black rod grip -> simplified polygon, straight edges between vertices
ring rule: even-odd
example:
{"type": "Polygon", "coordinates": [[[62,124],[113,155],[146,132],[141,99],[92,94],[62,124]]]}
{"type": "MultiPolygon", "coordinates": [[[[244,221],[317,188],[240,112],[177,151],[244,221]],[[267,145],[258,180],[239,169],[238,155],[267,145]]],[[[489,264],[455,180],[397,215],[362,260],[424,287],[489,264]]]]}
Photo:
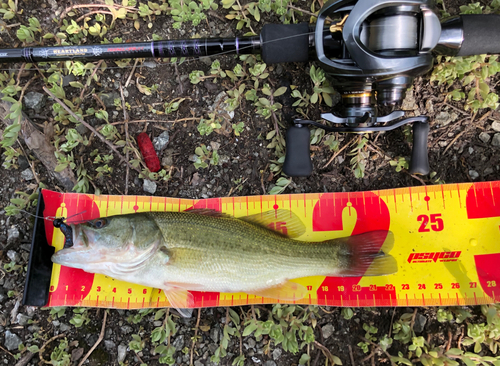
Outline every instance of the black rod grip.
{"type": "Polygon", "coordinates": [[[269,64],[289,62],[307,62],[309,59],[309,24],[304,23],[298,24],[267,24],[263,26],[261,34],[261,41],[262,57],[265,63],[269,64]]]}
{"type": "Polygon", "coordinates": [[[500,15],[496,14],[470,14],[461,16],[463,27],[463,42],[457,56],[463,56],[500,53],[500,15]]]}
{"type": "Polygon", "coordinates": [[[293,177],[302,177],[311,175],[313,167],[310,157],[310,130],[304,126],[292,126],[288,128],[286,135],[286,153],[283,168],[283,172],[287,175],[293,177]]]}
{"type": "Polygon", "coordinates": [[[427,175],[430,170],[428,158],[427,142],[428,140],[429,124],[426,122],[414,122],[413,125],[413,142],[412,155],[411,159],[409,172],[412,174],[416,174],[427,175]]]}

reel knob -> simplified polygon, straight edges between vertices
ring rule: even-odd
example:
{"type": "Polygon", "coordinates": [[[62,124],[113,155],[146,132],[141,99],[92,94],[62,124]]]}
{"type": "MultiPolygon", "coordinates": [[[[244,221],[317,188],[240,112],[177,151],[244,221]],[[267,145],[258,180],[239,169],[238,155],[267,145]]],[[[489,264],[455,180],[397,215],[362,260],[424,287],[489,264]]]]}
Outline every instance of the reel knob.
{"type": "Polygon", "coordinates": [[[429,125],[426,118],[425,121],[413,123],[413,141],[412,154],[410,164],[409,172],[412,174],[416,174],[425,175],[429,174],[430,170],[428,158],[428,150],[427,148],[428,140],[429,125]]]}
{"type": "Polygon", "coordinates": [[[283,168],[283,172],[290,177],[302,177],[311,175],[313,168],[310,156],[310,130],[305,126],[300,124],[296,124],[288,128],[286,135],[286,153],[283,168]]]}

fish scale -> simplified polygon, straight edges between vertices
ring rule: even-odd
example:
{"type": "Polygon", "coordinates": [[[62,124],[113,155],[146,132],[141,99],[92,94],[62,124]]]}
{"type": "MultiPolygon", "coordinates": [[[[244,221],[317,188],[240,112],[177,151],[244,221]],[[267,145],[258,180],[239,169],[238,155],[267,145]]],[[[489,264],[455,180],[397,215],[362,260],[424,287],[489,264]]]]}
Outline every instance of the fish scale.
{"type": "Polygon", "coordinates": [[[377,231],[345,239],[335,239],[311,243],[292,239],[253,222],[249,222],[250,218],[239,219],[228,217],[221,217],[219,212],[205,210],[192,210],[185,212],[157,212],[110,216],[72,225],[73,245],[57,252],[52,258],[54,263],[81,269],[87,272],[103,274],[117,279],[163,289],[170,302],[181,295],[189,299],[188,291],[243,292],[274,295],[276,299],[303,298],[308,291],[302,286],[288,280],[311,276],[341,274],[346,271],[364,274],[368,268],[363,262],[372,261],[371,270],[376,269],[378,275],[387,275],[396,271],[396,265],[378,265],[385,260],[393,258],[379,252],[388,234],[384,231],[377,231]]]}
{"type": "MultiPolygon", "coordinates": [[[[437,306],[486,304],[500,301],[500,250],[497,243],[500,238],[500,181],[489,182],[453,184],[359,192],[324,193],[216,198],[203,200],[137,196],[99,196],[56,192],[42,190],[39,202],[45,203],[45,210],[38,215],[67,217],[85,210],[85,214],[70,220],[86,219],[129,213],[155,211],[183,211],[193,208],[210,208],[238,217],[247,216],[279,208],[290,210],[304,222],[306,229],[298,239],[308,241],[317,241],[348,236],[371,230],[392,230],[396,242],[390,253],[398,262],[398,273],[381,277],[345,277],[317,276],[304,278],[296,281],[309,289],[308,297],[294,303],[339,306],[437,306]]],[[[125,308],[165,307],[170,305],[161,290],[111,279],[101,275],[90,274],[71,268],[53,265],[51,281],[47,284],[48,306],[91,306],[125,308]]],[[[223,306],[274,303],[272,298],[239,293],[194,292],[195,306],[223,306]]],[[[48,223],[45,238],[59,250],[64,246],[64,236],[48,223]]],[[[276,230],[287,229],[286,219],[272,224],[276,230]]]]}

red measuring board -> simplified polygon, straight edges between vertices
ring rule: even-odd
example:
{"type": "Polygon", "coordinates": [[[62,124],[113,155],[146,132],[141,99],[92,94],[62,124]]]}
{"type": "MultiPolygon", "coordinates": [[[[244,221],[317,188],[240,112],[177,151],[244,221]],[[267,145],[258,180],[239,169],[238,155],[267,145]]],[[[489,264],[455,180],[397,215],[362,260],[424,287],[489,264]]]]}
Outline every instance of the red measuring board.
{"type": "MultiPolygon", "coordinates": [[[[149,211],[182,211],[192,208],[210,208],[238,217],[279,209],[292,210],[306,225],[306,232],[297,240],[316,241],[358,234],[374,230],[392,230],[396,243],[390,253],[398,261],[398,272],[392,275],[376,277],[310,277],[294,280],[310,290],[306,297],[294,302],[300,304],[340,306],[395,306],[472,305],[498,302],[500,296],[500,182],[485,182],[417,187],[376,191],[345,193],[325,193],[215,198],[203,200],[137,196],[100,196],[42,191],[45,204],[44,216],[69,216],[86,211],[78,220],[129,213],[149,211]]],[[[161,290],[122,282],[102,275],[86,273],[81,270],[54,265],[48,306],[87,306],[121,308],[165,307],[170,305],[161,290]]],[[[276,300],[242,293],[219,293],[193,292],[196,307],[276,303],[276,300]]],[[[60,250],[65,239],[59,230],[54,230],[51,222],[46,220],[45,225],[48,243],[60,250]]],[[[286,230],[286,222],[277,222],[273,224],[276,230],[286,230]]]]}

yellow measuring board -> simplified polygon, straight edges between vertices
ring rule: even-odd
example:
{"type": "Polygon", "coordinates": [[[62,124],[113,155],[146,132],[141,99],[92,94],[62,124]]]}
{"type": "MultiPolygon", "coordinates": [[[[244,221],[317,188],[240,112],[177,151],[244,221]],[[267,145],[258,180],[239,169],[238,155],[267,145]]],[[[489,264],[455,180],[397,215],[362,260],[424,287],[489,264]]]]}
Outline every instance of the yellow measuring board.
{"type": "MultiPolygon", "coordinates": [[[[492,303],[500,301],[500,196],[500,182],[491,182],[442,185],[350,193],[324,193],[216,198],[199,200],[138,196],[100,196],[68,193],[63,194],[47,190],[42,191],[45,204],[44,216],[68,217],[83,212],[73,219],[79,221],[120,214],[150,211],[182,211],[192,208],[207,208],[221,211],[235,217],[241,217],[278,209],[290,210],[301,219],[307,228],[305,233],[297,239],[307,241],[318,241],[358,234],[374,230],[391,230],[394,234],[395,244],[390,253],[398,262],[398,272],[392,275],[377,277],[310,277],[294,280],[309,289],[308,296],[293,303],[336,306],[395,306],[468,305],[492,303]]],[[[127,283],[104,276],[54,264],[52,274],[48,306],[84,306],[118,308],[141,308],[170,306],[162,290],[127,283]]],[[[193,292],[195,307],[226,306],[253,304],[276,303],[276,300],[242,293],[231,294],[223,293],[193,292]]],[[[63,248],[64,238],[59,229],[54,229],[51,221],[45,220],[46,240],[58,250],[63,248]]],[[[286,221],[272,223],[274,229],[286,232],[286,221]]]]}

